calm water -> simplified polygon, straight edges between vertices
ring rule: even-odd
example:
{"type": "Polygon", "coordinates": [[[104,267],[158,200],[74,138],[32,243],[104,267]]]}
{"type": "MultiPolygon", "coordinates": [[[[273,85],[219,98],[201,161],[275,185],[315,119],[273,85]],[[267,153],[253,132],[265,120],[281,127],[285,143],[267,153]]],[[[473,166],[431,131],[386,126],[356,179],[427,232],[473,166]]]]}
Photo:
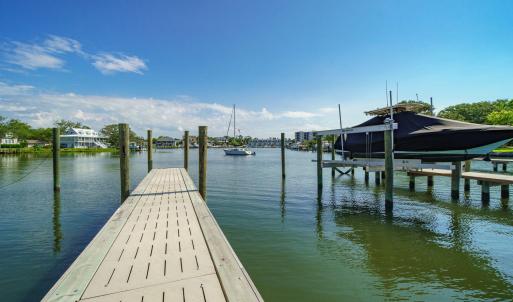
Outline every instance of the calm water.
{"type": "MultiPolygon", "coordinates": [[[[221,150],[209,150],[208,167],[208,203],[217,220],[266,301],[336,301],[429,300],[434,301],[475,300],[513,300],[513,211],[507,203],[501,202],[499,189],[493,186],[490,206],[482,207],[480,200],[480,187],[474,184],[471,193],[457,202],[450,202],[450,183],[448,178],[435,178],[435,188],[427,191],[425,179],[417,179],[417,193],[409,193],[406,175],[396,174],[396,200],[393,213],[384,213],[384,187],[375,185],[371,176],[370,186],[365,185],[362,171],[357,171],[355,177],[341,176],[332,179],[329,170],[325,170],[323,192],[318,196],[315,175],[314,153],[287,151],[287,180],[282,184],[278,149],[257,149],[256,157],[225,157],[221,150]]],[[[119,158],[109,154],[78,154],[62,156],[62,194],[54,196],[52,190],[51,158],[29,155],[0,157],[0,188],[30,173],[17,183],[0,189],[0,292],[2,301],[35,301],[40,299],[71,263],[107,220],[119,204],[119,158]]],[[[182,154],[180,150],[155,153],[154,167],[178,167],[182,165],[182,154]]],[[[140,153],[131,157],[132,186],[136,185],[146,174],[146,154],[140,153]]],[[[191,150],[191,174],[195,180],[197,175],[196,151],[191,150]]],[[[491,172],[491,164],[476,162],[473,168],[491,172]]]]}

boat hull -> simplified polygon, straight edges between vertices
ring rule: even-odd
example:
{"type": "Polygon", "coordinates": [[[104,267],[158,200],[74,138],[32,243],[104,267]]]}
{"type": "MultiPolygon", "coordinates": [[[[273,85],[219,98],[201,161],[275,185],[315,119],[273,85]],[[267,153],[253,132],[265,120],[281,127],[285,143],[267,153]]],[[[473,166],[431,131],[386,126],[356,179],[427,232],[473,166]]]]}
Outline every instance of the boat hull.
{"type": "Polygon", "coordinates": [[[242,156],[255,155],[255,152],[250,150],[242,149],[224,149],[225,155],[232,156],[242,156]]]}
{"type": "MultiPolygon", "coordinates": [[[[393,118],[398,124],[398,129],[394,131],[394,157],[398,159],[420,159],[426,162],[447,162],[468,160],[473,158],[485,156],[497,148],[507,143],[513,139],[513,127],[481,125],[466,123],[410,113],[401,113],[393,118]]],[[[344,140],[344,148],[346,156],[353,158],[383,158],[384,146],[384,137],[382,132],[350,134],[344,140]]],[[[385,117],[376,117],[359,126],[377,125],[383,122],[385,117]]],[[[340,136],[336,145],[337,149],[341,150],[340,136]]]]}

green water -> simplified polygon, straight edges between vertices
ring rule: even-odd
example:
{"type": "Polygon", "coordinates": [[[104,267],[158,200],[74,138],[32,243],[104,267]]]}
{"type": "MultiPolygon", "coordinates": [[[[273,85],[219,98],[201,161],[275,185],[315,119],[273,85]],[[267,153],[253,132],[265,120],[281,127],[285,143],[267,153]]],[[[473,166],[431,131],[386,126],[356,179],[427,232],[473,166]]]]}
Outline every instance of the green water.
{"type": "MultiPolygon", "coordinates": [[[[396,173],[395,205],[392,213],[384,212],[384,185],[365,184],[362,171],[357,171],[355,177],[341,176],[332,179],[329,170],[325,170],[323,192],[318,196],[315,172],[314,153],[287,151],[287,177],[285,183],[281,181],[279,149],[258,149],[255,157],[226,157],[221,150],[211,149],[208,160],[208,204],[236,252],[266,301],[375,301],[390,300],[443,301],[466,300],[513,300],[513,210],[505,201],[501,202],[499,188],[492,188],[490,206],[481,206],[479,186],[473,184],[471,194],[462,194],[459,202],[450,201],[450,179],[435,177],[435,188],[427,191],[425,179],[418,178],[416,194],[409,192],[406,175],[396,173]]],[[[119,204],[119,159],[112,154],[96,154],[67,154],[62,156],[61,170],[62,191],[59,197],[53,195],[51,161],[45,157],[30,154],[0,157],[0,187],[19,181],[0,190],[0,285],[1,301],[38,301],[66,269],[107,220],[119,204]]],[[[178,167],[182,165],[182,154],[180,150],[157,152],[154,156],[154,167],[178,167]]],[[[146,174],[146,154],[140,153],[131,157],[132,186],[136,185],[146,174]]],[[[194,180],[197,175],[196,150],[192,150],[190,169],[194,180]]],[[[491,172],[491,164],[476,161],[474,168],[491,172]]]]}

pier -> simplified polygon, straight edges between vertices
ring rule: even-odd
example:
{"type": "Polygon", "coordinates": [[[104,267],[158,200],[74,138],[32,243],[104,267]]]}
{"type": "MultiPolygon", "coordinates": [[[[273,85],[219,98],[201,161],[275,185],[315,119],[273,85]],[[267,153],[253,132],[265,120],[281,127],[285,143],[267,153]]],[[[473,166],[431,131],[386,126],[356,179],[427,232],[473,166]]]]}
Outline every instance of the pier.
{"type": "Polygon", "coordinates": [[[121,205],[95,237],[45,296],[42,301],[188,301],[264,301],[252,281],[231,247],[186,170],[182,168],[168,168],[166,169],[152,169],[149,173],[121,205]]]}

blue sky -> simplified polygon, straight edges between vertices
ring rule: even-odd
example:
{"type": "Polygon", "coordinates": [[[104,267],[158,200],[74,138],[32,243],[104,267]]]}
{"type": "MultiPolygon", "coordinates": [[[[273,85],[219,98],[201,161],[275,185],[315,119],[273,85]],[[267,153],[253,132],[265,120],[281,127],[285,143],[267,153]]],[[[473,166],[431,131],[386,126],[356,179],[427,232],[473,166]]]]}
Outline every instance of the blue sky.
{"type": "Polygon", "coordinates": [[[210,126],[212,135],[223,135],[229,119],[231,105],[235,103],[239,109],[239,126],[243,135],[276,136],[282,131],[306,130],[338,127],[337,103],[342,104],[344,124],[348,126],[366,120],[362,112],[385,104],[385,80],[393,86],[399,81],[399,99],[414,99],[417,92],[424,101],[433,96],[437,109],[460,102],[513,97],[513,51],[513,1],[202,1],[11,1],[0,1],[0,115],[22,119],[36,126],[50,126],[57,118],[74,119],[98,128],[107,123],[129,122],[136,131],[153,128],[157,134],[178,136],[183,129],[195,130],[200,123],[210,126]]]}

